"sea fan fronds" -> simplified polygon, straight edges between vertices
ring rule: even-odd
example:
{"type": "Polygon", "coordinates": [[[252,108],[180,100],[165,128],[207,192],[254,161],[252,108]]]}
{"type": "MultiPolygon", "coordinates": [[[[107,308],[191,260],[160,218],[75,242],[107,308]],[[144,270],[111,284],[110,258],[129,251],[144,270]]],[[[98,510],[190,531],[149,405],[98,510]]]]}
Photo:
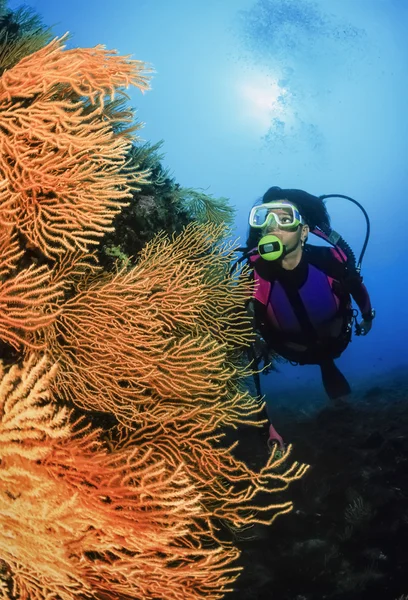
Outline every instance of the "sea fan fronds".
{"type": "Polygon", "coordinates": [[[55,375],[57,365],[49,366],[45,354],[40,360],[36,360],[35,355],[31,355],[20,367],[17,363],[7,370],[4,366],[0,363],[0,456],[1,460],[10,455],[24,457],[34,460],[38,460],[50,452],[52,440],[67,436],[70,430],[67,425],[63,425],[67,418],[67,409],[63,408],[57,411],[49,401],[49,382],[55,375]]]}
{"type": "Polygon", "coordinates": [[[48,385],[57,367],[47,368],[47,358],[35,359],[32,355],[22,367],[15,365],[8,371],[2,366],[0,389],[0,565],[4,565],[0,588],[3,598],[13,597],[21,600],[59,598],[66,600],[129,597],[142,600],[156,598],[196,600],[200,598],[221,599],[240,569],[230,566],[238,554],[237,550],[211,543],[207,533],[196,529],[193,521],[204,514],[199,496],[181,465],[171,470],[163,461],[155,462],[151,452],[135,448],[109,453],[98,438],[100,432],[78,427],[73,432],[65,409],[57,409],[48,400],[48,385]]]}
{"type": "Polygon", "coordinates": [[[208,508],[207,525],[212,530],[217,519],[238,530],[249,527],[255,523],[270,525],[280,516],[293,510],[293,502],[282,500],[281,492],[285,492],[291,483],[303,477],[310,466],[295,461],[290,463],[292,445],[288,446],[283,453],[278,451],[277,446],[265,459],[265,464],[259,471],[251,469],[246,463],[235,457],[236,442],[228,446],[222,443],[223,434],[219,426],[225,423],[236,425],[242,422],[248,423],[248,416],[257,412],[257,408],[254,402],[244,396],[236,398],[235,414],[230,404],[226,406],[214,417],[209,409],[188,413],[190,425],[186,419],[184,426],[174,427],[172,423],[166,424],[164,406],[162,427],[145,427],[133,432],[122,425],[119,429],[121,433],[119,441],[113,442],[114,447],[121,448],[134,447],[152,449],[152,454],[157,460],[163,459],[173,467],[182,461],[189,476],[195,482],[197,489],[202,495],[202,502],[208,508]]]}
{"type": "Polygon", "coordinates": [[[62,44],[64,38],[56,38],[47,46],[24,58],[15,66],[3,74],[0,83],[0,103],[4,100],[10,101],[13,97],[24,98],[34,98],[37,94],[42,95],[55,86],[65,84],[72,88],[81,97],[86,97],[93,103],[103,107],[104,99],[107,94],[113,100],[118,88],[136,86],[142,91],[149,89],[149,73],[153,72],[144,62],[131,59],[127,56],[119,56],[115,50],[107,50],[101,44],[93,48],[81,48],[65,50],[62,44]]]}
{"type": "Polygon", "coordinates": [[[0,254],[1,258],[0,263],[0,279],[5,277],[15,270],[19,260],[24,253],[20,246],[14,225],[0,224],[0,254]]]}
{"type": "MultiPolygon", "coordinates": [[[[99,269],[89,248],[113,228],[112,221],[139,185],[146,182],[151,169],[135,170],[130,148],[131,111],[122,110],[123,88],[132,84],[147,90],[148,68],[143,64],[102,48],[63,50],[62,40],[56,40],[4,72],[0,80],[0,246],[4,251],[0,285],[0,340],[25,353],[26,363],[0,368],[0,593],[6,600],[115,600],[130,598],[149,600],[219,600],[230,590],[240,568],[230,566],[240,553],[233,545],[219,542],[219,522],[240,529],[256,522],[268,523],[292,509],[292,503],[279,497],[290,482],[302,476],[308,467],[297,462],[286,466],[292,448],[278,455],[276,448],[257,472],[236,457],[236,443],[225,443],[224,431],[256,423],[262,407],[239,383],[247,373],[237,356],[255,337],[244,305],[253,291],[247,278],[229,274],[236,247],[224,225],[232,215],[224,198],[218,201],[185,190],[190,212],[208,223],[189,225],[178,238],[159,234],[143,250],[136,266],[108,273],[99,269]],[[106,412],[119,423],[102,442],[99,431],[81,421],[72,424],[65,402],[85,410],[106,412]],[[48,357],[29,354],[31,350],[45,349],[48,357]]],[[[146,194],[143,200],[149,209],[152,198],[146,194]]]]}
{"type": "Polygon", "coordinates": [[[59,311],[57,307],[47,310],[62,294],[62,287],[61,282],[50,283],[52,272],[46,265],[38,267],[33,265],[0,283],[0,301],[2,308],[0,315],[0,339],[17,349],[25,346],[30,348],[39,349],[44,348],[44,342],[39,339],[34,340],[34,336],[54,322],[59,311]]]}
{"type": "MultiPolygon", "coordinates": [[[[307,467],[296,463],[278,473],[277,469],[289,457],[290,449],[278,463],[273,455],[259,474],[234,458],[234,446],[224,447],[222,429],[255,422],[262,407],[248,392],[239,389],[238,382],[244,373],[234,358],[235,346],[248,344],[252,337],[249,318],[245,311],[245,301],[251,289],[246,278],[231,278],[228,272],[234,244],[222,242],[223,226],[194,224],[186,228],[184,234],[171,240],[162,234],[145,248],[136,267],[100,278],[65,303],[48,342],[53,357],[60,362],[61,368],[53,386],[55,396],[64,398],[89,411],[95,410],[114,414],[122,425],[120,445],[116,448],[142,447],[151,450],[157,461],[164,460],[174,469],[182,463],[203,496],[204,505],[212,507],[212,514],[231,522],[237,528],[255,521],[257,494],[283,491],[292,480],[302,476],[307,467]]],[[[275,498],[264,507],[269,514],[259,522],[270,522],[279,514],[292,510],[291,502],[278,502],[275,498]]]]}
{"type": "MultiPolygon", "coordinates": [[[[47,257],[54,258],[63,252],[79,250],[86,252],[89,246],[98,244],[101,236],[112,229],[111,224],[114,217],[127,203],[133,189],[146,180],[147,172],[136,172],[126,167],[131,140],[128,134],[115,131],[117,117],[104,110],[105,95],[109,94],[113,100],[120,87],[134,85],[143,90],[147,89],[147,66],[143,63],[118,56],[100,46],[88,49],[63,50],[61,40],[55,40],[47,46],[22,60],[0,77],[0,175],[6,183],[3,191],[7,194],[8,212],[12,212],[13,221],[26,239],[27,247],[39,249],[47,257]],[[84,100],[94,107],[87,110],[84,100]]],[[[6,207],[1,203],[0,210],[2,219],[6,207]]]]}
{"type": "Polygon", "coordinates": [[[59,344],[53,348],[54,355],[63,365],[58,378],[58,392],[85,408],[113,412],[120,418],[142,422],[146,419],[153,423],[161,402],[171,399],[174,405],[168,416],[180,414],[180,400],[195,406],[195,397],[225,399],[229,393],[229,380],[238,374],[237,366],[229,362],[228,351],[235,346],[248,344],[253,335],[244,305],[249,293],[249,284],[243,279],[237,282],[225,276],[233,250],[219,241],[224,228],[211,225],[190,225],[182,236],[171,241],[160,235],[144,250],[136,267],[100,279],[65,303],[56,327],[59,344]],[[221,275],[214,274],[220,266],[221,275]],[[228,280],[222,285],[223,274],[228,280]]]}

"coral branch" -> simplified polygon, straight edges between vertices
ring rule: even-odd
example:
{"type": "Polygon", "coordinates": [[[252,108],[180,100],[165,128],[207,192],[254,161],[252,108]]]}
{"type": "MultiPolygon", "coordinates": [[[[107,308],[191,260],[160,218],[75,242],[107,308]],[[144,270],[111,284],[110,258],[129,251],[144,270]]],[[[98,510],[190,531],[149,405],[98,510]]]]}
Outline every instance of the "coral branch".
{"type": "Polygon", "coordinates": [[[15,269],[18,262],[22,256],[23,252],[19,245],[15,229],[12,225],[0,225],[0,254],[1,258],[0,267],[0,279],[10,274],[15,269]]]}
{"type": "Polygon", "coordinates": [[[0,283],[0,339],[18,349],[22,346],[39,349],[44,347],[44,343],[39,339],[34,341],[34,335],[54,322],[58,312],[57,307],[47,312],[47,306],[54,302],[62,293],[61,282],[50,283],[51,272],[46,266],[38,267],[32,266],[27,269],[20,271],[14,276],[0,283]]]}
{"type": "MultiPolygon", "coordinates": [[[[0,174],[5,183],[0,193],[7,193],[7,211],[11,213],[19,231],[24,234],[29,247],[40,249],[49,258],[55,257],[64,252],[79,249],[86,253],[88,246],[98,244],[101,236],[110,231],[113,218],[127,203],[135,186],[146,181],[147,172],[131,172],[126,167],[131,141],[127,133],[115,133],[114,127],[115,117],[104,112],[104,95],[109,94],[114,97],[117,86],[136,85],[143,90],[148,87],[144,64],[106,51],[101,47],[64,51],[60,40],[54,40],[51,44],[24,59],[0,77],[0,174]],[[85,107],[83,95],[91,102],[91,108],[85,107]]],[[[6,210],[0,197],[0,214],[6,210]]]]}
{"type": "MultiPolygon", "coordinates": [[[[290,482],[302,476],[307,467],[296,463],[280,472],[281,461],[276,461],[273,454],[259,474],[234,458],[233,447],[222,447],[222,427],[250,423],[263,408],[247,392],[240,390],[237,382],[245,373],[233,358],[236,344],[251,339],[249,319],[243,306],[249,288],[245,279],[231,280],[229,271],[232,249],[218,239],[225,229],[208,225],[195,225],[173,240],[160,236],[145,248],[137,267],[97,280],[63,305],[61,314],[55,324],[55,335],[49,337],[48,347],[62,366],[52,388],[56,397],[63,397],[85,409],[103,411],[115,415],[122,425],[120,442],[112,441],[112,448],[149,448],[158,462],[164,460],[173,470],[182,464],[202,495],[204,505],[212,509],[206,526],[210,529],[213,516],[230,522],[238,528],[255,521],[255,500],[258,494],[284,491],[290,482]],[[227,332],[230,324],[237,333],[235,341],[227,332]],[[221,300],[217,311],[214,298],[221,300]]],[[[270,513],[260,522],[271,523],[277,515],[291,510],[292,503],[275,501],[257,507],[270,513]]],[[[289,448],[284,457],[285,461],[291,453],[289,448]]]]}
{"type": "MultiPolygon", "coordinates": [[[[121,596],[143,600],[156,598],[196,600],[200,598],[221,599],[241,569],[229,566],[239,553],[233,548],[224,548],[211,542],[206,533],[194,532],[194,520],[204,513],[199,496],[182,466],[171,469],[162,461],[154,461],[152,452],[134,448],[109,454],[98,439],[98,432],[82,428],[73,434],[64,409],[56,410],[48,401],[48,385],[55,372],[55,366],[48,371],[45,357],[36,362],[31,357],[22,368],[15,366],[6,373],[3,367],[0,389],[1,407],[0,438],[0,561],[6,564],[12,583],[12,594],[20,599],[45,600],[52,597],[73,600],[78,597],[116,599],[121,596]]],[[[3,597],[7,597],[7,588],[3,578],[3,597]]]]}
{"type": "Polygon", "coordinates": [[[219,280],[226,280],[225,276],[215,275],[220,263],[222,275],[232,256],[218,240],[224,228],[208,226],[188,227],[185,234],[171,242],[163,238],[153,241],[143,253],[138,265],[133,269],[100,279],[66,303],[56,325],[55,345],[50,348],[63,367],[57,380],[58,392],[82,407],[112,412],[125,421],[133,420],[140,424],[162,422],[162,416],[155,416],[165,402],[168,420],[189,420],[187,407],[207,402],[208,406],[230,394],[230,382],[239,369],[229,359],[230,323],[236,333],[235,344],[244,343],[252,338],[249,319],[245,312],[244,301],[248,292],[248,284],[243,280],[234,283],[231,279],[221,289],[225,297],[216,311],[213,296],[219,297],[219,280]],[[192,256],[193,248],[200,248],[201,257],[192,256]]]}
{"type": "Polygon", "coordinates": [[[148,74],[153,71],[144,63],[125,56],[118,56],[116,51],[108,51],[101,45],[91,48],[80,48],[63,51],[62,42],[66,36],[60,39],[55,39],[49,44],[40,50],[24,58],[14,67],[5,72],[0,81],[0,102],[5,100],[9,101],[14,97],[31,98],[38,94],[42,94],[50,88],[64,84],[68,85],[73,88],[78,95],[87,97],[94,103],[98,102],[102,105],[105,94],[114,98],[116,88],[133,85],[144,91],[148,89],[148,74]]]}

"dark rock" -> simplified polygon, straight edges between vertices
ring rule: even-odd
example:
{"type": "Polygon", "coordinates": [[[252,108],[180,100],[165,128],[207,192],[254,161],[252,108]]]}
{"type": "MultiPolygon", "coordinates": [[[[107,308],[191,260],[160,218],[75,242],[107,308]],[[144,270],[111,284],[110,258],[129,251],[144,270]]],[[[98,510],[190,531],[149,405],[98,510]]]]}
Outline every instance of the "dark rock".
{"type": "Polygon", "coordinates": [[[382,387],[378,386],[375,386],[366,391],[365,395],[364,393],[364,398],[368,399],[373,398],[377,398],[380,396],[385,393],[385,391],[382,387]]]}
{"type": "Polygon", "coordinates": [[[358,446],[359,448],[364,449],[376,449],[381,447],[384,442],[384,438],[380,432],[378,431],[374,431],[367,437],[365,441],[358,446]]]}

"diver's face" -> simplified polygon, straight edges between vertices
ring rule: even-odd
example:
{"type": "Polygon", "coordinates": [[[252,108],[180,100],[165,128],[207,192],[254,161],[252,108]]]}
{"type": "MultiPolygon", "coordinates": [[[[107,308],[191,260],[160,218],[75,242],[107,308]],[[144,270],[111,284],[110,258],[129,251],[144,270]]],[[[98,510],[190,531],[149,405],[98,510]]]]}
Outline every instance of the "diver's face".
{"type": "MultiPolygon", "coordinates": [[[[306,239],[309,232],[309,228],[308,225],[299,225],[295,230],[282,228],[273,220],[263,229],[263,235],[272,234],[279,238],[288,251],[294,250],[297,247],[301,248],[302,244],[306,239]]],[[[283,221],[284,224],[285,213],[282,209],[277,209],[276,212],[283,221]]]]}

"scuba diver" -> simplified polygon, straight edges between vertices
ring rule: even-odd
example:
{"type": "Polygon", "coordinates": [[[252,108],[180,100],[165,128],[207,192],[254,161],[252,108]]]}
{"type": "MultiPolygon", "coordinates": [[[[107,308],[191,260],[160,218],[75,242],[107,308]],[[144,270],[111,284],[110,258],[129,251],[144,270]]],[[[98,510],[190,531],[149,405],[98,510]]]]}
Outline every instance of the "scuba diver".
{"type": "MultiPolygon", "coordinates": [[[[271,187],[252,208],[249,218],[249,233],[245,253],[239,260],[248,259],[255,282],[255,291],[248,305],[257,339],[251,350],[256,370],[262,357],[266,365],[270,355],[276,354],[296,365],[319,365],[324,388],[330,400],[341,402],[352,392],[349,384],[334,362],[343,352],[351,340],[353,321],[358,335],[365,335],[370,331],[375,314],[366,288],[360,275],[361,263],[369,239],[369,220],[364,208],[356,201],[346,196],[331,195],[316,197],[302,190],[271,187]],[[348,199],[360,207],[366,218],[368,232],[358,265],[351,249],[341,236],[331,229],[329,216],[323,200],[334,196],[348,199]],[[317,246],[306,243],[310,232],[330,244],[317,246]],[[352,297],[361,312],[362,321],[357,323],[357,312],[352,306],[352,297]]],[[[282,446],[282,439],[271,424],[269,442],[278,441],[282,446]]],[[[259,374],[255,376],[258,393],[261,397],[259,374]]]]}

